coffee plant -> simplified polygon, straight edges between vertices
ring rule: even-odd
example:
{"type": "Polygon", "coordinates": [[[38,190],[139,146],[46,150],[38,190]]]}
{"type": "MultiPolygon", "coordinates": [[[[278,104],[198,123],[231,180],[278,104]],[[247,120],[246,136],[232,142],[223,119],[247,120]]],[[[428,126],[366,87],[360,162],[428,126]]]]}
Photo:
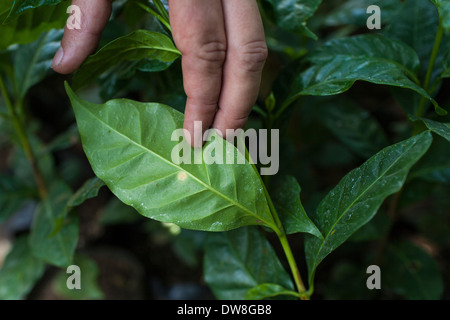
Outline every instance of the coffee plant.
{"type": "MultiPolygon", "coordinates": [[[[188,144],[172,138],[173,132],[183,127],[185,97],[182,84],[179,52],[172,39],[166,1],[114,0],[113,11],[99,47],[73,75],[64,77],[49,70],[61,40],[70,0],[2,0],[0,4],[0,242],[0,299],[34,298],[49,274],[54,275],[50,283],[60,297],[75,299],[101,299],[109,296],[97,282],[103,273],[87,249],[102,235],[87,236],[87,225],[129,225],[137,232],[142,228],[163,230],[177,259],[201,272],[199,281],[206,284],[216,299],[446,299],[450,248],[450,120],[447,114],[450,101],[450,0],[258,0],[270,52],[263,76],[260,95],[245,128],[279,130],[280,169],[276,175],[260,175],[261,163],[253,163],[249,154],[213,133],[200,151],[201,163],[174,163],[172,153],[175,148],[192,149],[188,144]],[[82,275],[81,290],[66,288],[67,266],[78,265],[82,275]],[[236,163],[207,161],[221,156],[243,161],[236,163]]],[[[167,273],[178,266],[167,265],[167,273]]]]}

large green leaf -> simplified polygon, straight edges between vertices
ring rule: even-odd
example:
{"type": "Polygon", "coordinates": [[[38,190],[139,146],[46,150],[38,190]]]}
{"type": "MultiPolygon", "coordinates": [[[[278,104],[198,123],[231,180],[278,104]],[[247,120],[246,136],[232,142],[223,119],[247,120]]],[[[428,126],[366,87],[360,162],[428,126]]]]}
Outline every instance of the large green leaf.
{"type": "MultiPolygon", "coordinates": [[[[44,32],[53,29],[62,29],[67,21],[68,16],[66,12],[67,4],[61,3],[55,6],[44,6],[31,10],[27,10],[19,16],[9,21],[1,26],[2,32],[0,39],[0,50],[6,49],[13,44],[24,44],[29,43],[37,39],[44,32]]],[[[7,14],[0,15],[0,21],[4,20],[7,14]]]]}
{"type": "Polygon", "coordinates": [[[96,177],[95,177],[86,181],[75,193],[69,200],[68,202],[68,206],[73,207],[79,206],[87,200],[91,198],[93,198],[97,196],[100,189],[105,185],[103,181],[102,181],[96,177]]]}
{"type": "Polygon", "coordinates": [[[424,250],[408,242],[401,242],[401,243],[388,246],[387,256],[385,258],[385,264],[382,268],[383,272],[381,280],[383,290],[389,289],[403,296],[408,299],[415,300],[436,300],[441,298],[443,291],[443,279],[438,265],[430,255],[424,250]]]}
{"type": "Polygon", "coordinates": [[[445,114],[445,110],[439,107],[436,101],[434,101],[424,89],[418,85],[417,74],[419,63],[418,57],[412,49],[400,42],[378,35],[362,35],[348,38],[336,39],[329,41],[312,53],[309,59],[313,65],[298,76],[294,83],[288,100],[292,101],[302,95],[311,95],[322,96],[340,94],[350,89],[355,82],[359,80],[378,84],[410,89],[420,94],[432,102],[439,114],[445,114]]]}
{"type": "Polygon", "coordinates": [[[67,212],[67,203],[71,195],[71,190],[64,182],[55,182],[51,187],[49,192],[48,199],[44,200],[39,206],[35,215],[30,236],[30,246],[35,256],[59,267],[66,267],[71,264],[78,240],[78,220],[74,217],[66,218],[67,212]]]}
{"type": "Polygon", "coordinates": [[[371,219],[388,196],[400,190],[412,165],[416,163],[430,147],[432,140],[430,132],[426,131],[407,140],[385,148],[367,161],[360,167],[353,170],[343,178],[337,186],[329,192],[319,205],[313,220],[324,236],[323,240],[309,236],[305,239],[305,247],[310,281],[311,285],[317,267],[322,260],[351,236],[357,230],[371,219]]]}
{"type": "MultiPolygon", "coordinates": [[[[99,50],[96,54],[89,57],[75,74],[73,81],[74,88],[80,88],[123,61],[145,61],[146,63],[152,60],[156,60],[161,61],[163,66],[168,67],[170,62],[178,58],[181,54],[176,48],[171,39],[164,34],[145,30],[138,30],[130,34],[116,39],[109,43],[99,50]]],[[[136,68],[146,68],[144,64],[131,65],[132,70],[136,70],[136,68]]]]}
{"type": "Polygon", "coordinates": [[[204,275],[205,281],[211,288],[213,292],[218,299],[244,299],[246,295],[247,291],[261,284],[268,283],[276,284],[289,290],[293,290],[293,284],[291,279],[282,266],[273,249],[269,243],[259,231],[254,227],[239,229],[224,233],[209,234],[205,248],[204,267],[204,275]]]}
{"type": "Polygon", "coordinates": [[[14,244],[12,249],[7,256],[0,271],[0,300],[15,300],[24,298],[33,288],[36,283],[42,276],[45,270],[45,265],[43,261],[33,256],[28,243],[28,239],[25,235],[14,240],[14,244]]]}
{"type": "Polygon", "coordinates": [[[15,55],[14,64],[14,72],[16,84],[17,96],[20,100],[27,94],[28,89],[43,79],[50,69],[53,57],[60,45],[60,41],[63,34],[63,30],[53,30],[43,34],[35,41],[29,44],[23,45],[18,48],[15,55]]]}
{"type": "Polygon", "coordinates": [[[273,197],[274,204],[287,234],[291,234],[300,232],[309,233],[317,237],[322,238],[322,236],[320,232],[308,216],[301,202],[300,197],[301,189],[295,178],[291,176],[286,176],[277,186],[274,192],[274,199],[273,197]]]}
{"type": "Polygon", "coordinates": [[[193,150],[185,141],[171,141],[174,131],[183,127],[183,114],[165,105],[153,103],[144,103],[123,99],[109,101],[103,105],[97,105],[80,100],[67,84],[66,88],[74,109],[84,149],[95,174],[104,181],[114,194],[125,203],[133,207],[144,216],[160,221],[173,223],[188,229],[215,231],[223,231],[247,225],[263,224],[274,227],[274,222],[268,207],[260,177],[250,164],[207,164],[210,160],[213,152],[232,155],[234,160],[241,155],[237,149],[214,134],[209,142],[204,146],[202,164],[175,164],[172,160],[172,153],[179,145],[185,150],[193,150]]]}

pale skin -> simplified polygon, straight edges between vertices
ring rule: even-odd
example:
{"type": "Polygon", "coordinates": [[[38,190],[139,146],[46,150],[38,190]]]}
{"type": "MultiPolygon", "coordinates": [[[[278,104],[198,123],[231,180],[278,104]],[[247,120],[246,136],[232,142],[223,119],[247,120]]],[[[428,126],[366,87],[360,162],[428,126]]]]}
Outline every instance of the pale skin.
{"type": "MultiPolygon", "coordinates": [[[[184,89],[187,97],[184,126],[194,137],[194,121],[202,121],[203,131],[211,127],[226,135],[226,129],[236,129],[243,128],[259,93],[262,72],[267,55],[267,49],[263,26],[256,0],[169,0],[170,20],[174,42],[182,54],[182,65],[184,89]]],[[[107,23],[111,13],[111,0],[72,0],[72,4],[80,7],[82,13],[81,30],[70,30],[66,28],[59,52],[55,55],[52,66],[55,71],[62,74],[68,74],[76,71],[87,57],[97,49],[101,34],[107,23]]],[[[198,146],[198,142],[190,141],[193,145],[198,146]]]]}

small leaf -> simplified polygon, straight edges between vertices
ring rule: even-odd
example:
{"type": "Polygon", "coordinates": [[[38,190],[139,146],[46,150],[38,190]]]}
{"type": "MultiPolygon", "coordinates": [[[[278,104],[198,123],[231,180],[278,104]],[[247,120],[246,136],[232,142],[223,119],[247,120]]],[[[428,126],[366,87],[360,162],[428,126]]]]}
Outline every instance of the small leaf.
{"type": "Polygon", "coordinates": [[[266,110],[270,113],[275,109],[276,103],[276,99],[273,92],[271,92],[269,96],[265,99],[265,104],[266,110]]]}
{"type": "Polygon", "coordinates": [[[35,256],[56,266],[62,267],[66,267],[72,263],[73,256],[78,240],[78,220],[74,218],[65,219],[67,212],[67,202],[71,195],[71,190],[64,182],[55,182],[51,187],[49,193],[49,197],[40,204],[35,215],[30,236],[30,246],[35,256]]]}
{"type": "Polygon", "coordinates": [[[450,142],[450,123],[444,123],[424,118],[418,118],[423,121],[428,128],[430,130],[435,133],[439,135],[450,142]]]}
{"type": "Polygon", "coordinates": [[[402,243],[390,245],[385,260],[386,264],[383,268],[382,284],[382,288],[389,288],[408,299],[415,300],[434,300],[441,299],[443,291],[443,281],[441,272],[438,265],[430,255],[425,251],[409,242],[400,242],[402,243]]]}
{"type": "Polygon", "coordinates": [[[42,276],[45,270],[45,265],[43,261],[33,256],[28,243],[28,239],[25,235],[15,239],[12,250],[8,254],[0,270],[0,300],[16,300],[24,298],[33,288],[36,283],[42,276]]]}
{"type": "Polygon", "coordinates": [[[301,298],[301,295],[297,292],[287,289],[277,284],[268,283],[264,283],[253,288],[248,291],[245,296],[245,300],[262,300],[267,298],[271,298],[279,296],[293,296],[297,298],[301,298]]]}
{"type": "Polygon", "coordinates": [[[179,142],[171,140],[174,131],[183,127],[183,115],[174,109],[164,105],[153,103],[144,103],[123,99],[110,101],[103,105],[97,105],[80,100],[67,84],[66,88],[74,109],[84,149],[95,173],[121,201],[133,207],[142,215],[159,221],[173,223],[187,229],[210,231],[225,231],[248,225],[265,225],[276,228],[265,197],[261,180],[250,163],[239,164],[222,164],[216,163],[206,164],[205,160],[214,152],[233,157],[235,162],[238,157],[243,158],[240,151],[214,133],[210,141],[204,146],[203,151],[201,164],[189,163],[175,164],[172,160],[172,152],[180,145],[185,150],[194,152],[185,140],[179,142]]]}
{"type": "Polygon", "coordinates": [[[85,201],[91,198],[93,198],[97,196],[100,189],[105,185],[103,181],[102,181],[96,177],[95,177],[86,181],[80,189],[78,189],[76,193],[69,199],[68,204],[69,207],[75,207],[81,205],[85,201]]]}
{"type": "Polygon", "coordinates": [[[224,233],[216,233],[208,235],[205,251],[204,264],[204,277],[206,282],[211,288],[213,292],[218,299],[244,299],[247,291],[263,283],[270,283],[279,285],[289,290],[293,290],[293,284],[291,279],[282,266],[278,258],[270,244],[258,230],[254,227],[238,229],[224,233]]]}
{"type": "Polygon", "coordinates": [[[63,30],[52,30],[41,35],[39,39],[29,44],[20,46],[17,50],[14,61],[14,72],[18,98],[23,100],[29,88],[30,88],[44,78],[50,69],[53,57],[60,45],[60,41],[63,34],[63,30]]]}
{"type": "MultiPolygon", "coordinates": [[[[73,81],[73,87],[77,89],[82,87],[117,65],[119,63],[125,61],[139,62],[144,61],[148,63],[148,59],[161,61],[163,64],[158,66],[161,70],[163,65],[166,67],[182,54],[176,48],[171,39],[164,34],[145,30],[138,30],[130,34],[116,39],[106,45],[95,54],[89,57],[75,74],[73,81]]],[[[141,63],[133,66],[134,70],[138,67],[145,68],[150,66],[141,63]]]]}
{"type": "Polygon", "coordinates": [[[308,216],[301,202],[300,197],[301,189],[295,178],[291,176],[286,176],[276,188],[274,192],[274,199],[273,197],[274,204],[287,234],[291,234],[300,232],[309,233],[319,238],[323,238],[323,236],[308,216]]]}
{"type": "Polygon", "coordinates": [[[407,140],[385,148],[367,161],[360,167],[355,169],[345,176],[334,189],[329,192],[319,205],[313,220],[324,236],[323,240],[308,235],[305,239],[305,247],[310,283],[311,284],[317,267],[322,260],[344,242],[357,230],[371,220],[385,199],[390,195],[400,190],[412,165],[416,163],[430,147],[432,140],[430,132],[426,131],[407,140]]]}
{"type": "Polygon", "coordinates": [[[273,11],[277,25],[285,30],[308,35],[314,38],[313,34],[306,26],[306,21],[313,16],[323,0],[264,0],[272,5],[273,11]]]}

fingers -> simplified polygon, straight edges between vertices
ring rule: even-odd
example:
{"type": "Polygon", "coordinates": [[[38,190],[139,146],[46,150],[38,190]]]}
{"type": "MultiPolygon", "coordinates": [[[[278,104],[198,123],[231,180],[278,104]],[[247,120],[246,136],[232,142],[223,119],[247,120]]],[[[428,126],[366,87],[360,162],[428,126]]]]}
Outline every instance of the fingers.
{"type": "MultiPolygon", "coordinates": [[[[194,138],[194,121],[201,121],[203,132],[210,127],[215,115],[222,85],[222,70],[226,55],[226,37],[221,0],[185,0],[181,1],[170,1],[170,17],[173,37],[177,48],[181,51],[184,89],[187,97],[184,126],[194,138]]],[[[202,145],[201,135],[200,140],[194,141],[190,143],[198,148],[202,145]]]]}
{"type": "Polygon", "coordinates": [[[101,34],[109,19],[112,9],[111,0],[72,0],[72,5],[79,6],[81,13],[80,29],[74,29],[70,30],[66,26],[60,48],[53,59],[52,67],[56,72],[64,74],[72,73],[79,68],[88,55],[92,54],[98,45],[101,34]]]}
{"type": "Polygon", "coordinates": [[[226,0],[222,2],[225,22],[225,26],[227,38],[227,56],[223,72],[223,80],[219,104],[219,109],[214,120],[213,127],[226,135],[226,129],[234,129],[243,128],[245,124],[258,95],[260,87],[262,70],[268,53],[262,21],[257,4],[256,0],[226,0]]]}

